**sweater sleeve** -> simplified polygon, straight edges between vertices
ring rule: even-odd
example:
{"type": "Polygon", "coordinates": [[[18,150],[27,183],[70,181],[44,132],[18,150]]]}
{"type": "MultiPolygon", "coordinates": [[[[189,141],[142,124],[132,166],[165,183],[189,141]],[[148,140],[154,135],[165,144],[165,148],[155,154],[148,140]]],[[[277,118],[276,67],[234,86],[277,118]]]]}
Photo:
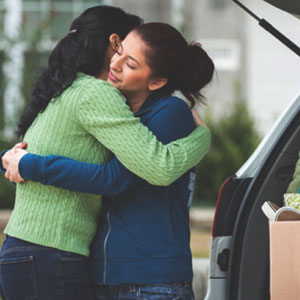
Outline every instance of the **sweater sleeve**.
{"type": "MultiPolygon", "coordinates": [[[[43,156],[32,154],[27,154],[20,159],[19,170],[22,177],[27,180],[39,181],[40,183],[74,191],[95,194],[100,194],[104,196],[115,196],[119,194],[123,191],[137,184],[143,180],[141,179],[127,169],[115,158],[105,164],[94,164],[76,161],[67,157],[54,155],[43,156]]],[[[195,127],[195,125],[189,108],[182,100],[176,99],[170,104],[159,109],[152,117],[147,126],[155,135],[157,139],[165,144],[189,134],[195,127]],[[183,121],[181,123],[177,122],[179,118],[183,121]]]]}
{"type": "Polygon", "coordinates": [[[137,175],[152,184],[157,185],[168,185],[175,180],[192,167],[199,163],[208,150],[210,143],[210,134],[208,129],[204,126],[200,126],[196,129],[187,137],[176,141],[167,145],[163,145],[133,114],[124,101],[120,92],[108,83],[103,81],[98,80],[85,89],[80,101],[80,106],[78,112],[78,118],[81,125],[107,148],[112,151],[124,166],[137,175]]]}

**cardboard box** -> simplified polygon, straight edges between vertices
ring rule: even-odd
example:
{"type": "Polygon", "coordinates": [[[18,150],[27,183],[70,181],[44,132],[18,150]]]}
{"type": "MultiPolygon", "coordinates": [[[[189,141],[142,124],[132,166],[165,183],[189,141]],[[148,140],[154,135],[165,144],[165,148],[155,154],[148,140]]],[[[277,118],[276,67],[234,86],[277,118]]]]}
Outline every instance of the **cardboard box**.
{"type": "Polygon", "coordinates": [[[269,222],[270,230],[270,286],[271,300],[295,300],[300,299],[300,221],[283,221],[279,222],[269,222]]]}

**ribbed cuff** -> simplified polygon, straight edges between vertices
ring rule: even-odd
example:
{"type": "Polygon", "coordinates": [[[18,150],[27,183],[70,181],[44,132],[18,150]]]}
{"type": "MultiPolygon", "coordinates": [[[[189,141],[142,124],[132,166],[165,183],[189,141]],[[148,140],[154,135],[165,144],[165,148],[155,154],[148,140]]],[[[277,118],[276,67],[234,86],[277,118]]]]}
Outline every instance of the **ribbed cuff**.
{"type": "Polygon", "coordinates": [[[19,172],[22,178],[26,180],[39,181],[41,181],[40,175],[42,174],[39,169],[40,168],[40,164],[41,156],[33,154],[27,153],[21,159],[18,166],[19,172]]]}

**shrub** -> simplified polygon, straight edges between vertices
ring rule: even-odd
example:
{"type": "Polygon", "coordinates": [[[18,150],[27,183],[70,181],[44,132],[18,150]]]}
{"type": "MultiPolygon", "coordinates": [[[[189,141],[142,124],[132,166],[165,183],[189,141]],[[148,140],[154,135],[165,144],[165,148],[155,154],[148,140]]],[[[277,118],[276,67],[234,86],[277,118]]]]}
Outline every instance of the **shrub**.
{"type": "MultiPolygon", "coordinates": [[[[2,173],[0,173],[0,209],[7,209],[12,208],[14,204],[15,192],[15,186],[7,180],[4,177],[2,173]]],[[[6,149],[10,148],[16,143],[6,142],[0,139],[0,151],[6,149]]]]}
{"type": "Polygon", "coordinates": [[[254,121],[249,112],[245,101],[235,101],[232,106],[231,113],[216,121],[212,117],[210,113],[206,116],[206,125],[210,128],[212,136],[212,144],[209,152],[200,164],[196,168],[196,181],[194,195],[194,204],[202,204],[215,205],[220,187],[227,177],[235,174],[238,170],[254,151],[261,139],[254,125],[254,121]]]}

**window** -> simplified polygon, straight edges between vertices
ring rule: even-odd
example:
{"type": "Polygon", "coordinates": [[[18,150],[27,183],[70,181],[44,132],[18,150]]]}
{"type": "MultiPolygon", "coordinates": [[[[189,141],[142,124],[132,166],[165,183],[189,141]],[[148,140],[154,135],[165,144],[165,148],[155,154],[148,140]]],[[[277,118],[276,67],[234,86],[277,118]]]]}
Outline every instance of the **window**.
{"type": "MultiPolygon", "coordinates": [[[[23,0],[22,4],[23,8],[22,23],[22,37],[25,42],[30,43],[39,37],[42,41],[50,47],[51,43],[49,42],[55,42],[61,38],[66,34],[73,19],[74,19],[87,8],[98,5],[105,1],[85,0],[61,0],[63,1],[55,0],[23,0]],[[48,40],[48,44],[44,42],[48,40]]],[[[0,37],[3,37],[4,4],[4,0],[0,0],[0,37]]]]}
{"type": "Polygon", "coordinates": [[[226,8],[224,7],[228,4],[229,0],[210,0],[212,4],[213,8],[217,9],[221,9],[226,8]]]}
{"type": "MultiPolygon", "coordinates": [[[[19,59],[15,59],[16,69],[23,73],[20,82],[15,83],[15,95],[12,95],[17,99],[14,103],[13,113],[16,113],[24,102],[23,99],[29,100],[30,96],[30,88],[38,75],[41,66],[45,66],[48,59],[49,53],[53,48],[59,39],[67,34],[72,20],[89,7],[101,4],[104,1],[70,0],[23,0],[22,2],[16,1],[16,4],[20,3],[22,5],[21,25],[19,23],[19,19],[14,17],[14,14],[9,14],[12,22],[15,22],[16,27],[21,26],[21,41],[12,41],[11,47],[15,49],[24,45],[24,52],[21,53],[19,59]],[[24,98],[21,99],[20,95],[24,98]]],[[[7,51],[4,47],[5,42],[3,34],[3,28],[5,28],[4,20],[5,12],[4,7],[5,1],[15,1],[13,0],[0,0],[0,134],[2,129],[5,131],[12,129],[10,123],[9,116],[3,114],[4,108],[10,101],[4,101],[5,90],[7,83],[7,76],[3,71],[4,58],[9,53],[3,53],[7,51]]],[[[10,9],[16,9],[15,6],[10,9]]]]}
{"type": "Polygon", "coordinates": [[[4,52],[0,50],[0,134],[4,127],[4,105],[3,101],[4,89],[4,83],[3,68],[2,68],[4,60],[4,52]]]}
{"type": "Polygon", "coordinates": [[[39,33],[41,29],[41,24],[42,22],[40,13],[35,11],[25,11],[24,13],[23,11],[22,22],[22,36],[23,40],[30,42],[37,38],[37,36],[39,33]]]}
{"type": "Polygon", "coordinates": [[[52,41],[55,41],[60,39],[65,35],[68,33],[70,25],[73,19],[73,13],[71,12],[64,12],[56,10],[52,10],[51,13],[51,28],[50,33],[51,31],[51,37],[52,41]]]}
{"type": "Polygon", "coordinates": [[[2,10],[0,10],[0,42],[3,38],[3,34],[4,22],[4,11],[2,10]]]}
{"type": "Polygon", "coordinates": [[[212,58],[214,62],[216,69],[220,71],[237,71],[240,67],[241,46],[239,41],[234,39],[202,39],[199,41],[205,45],[205,49],[212,58]]]}

